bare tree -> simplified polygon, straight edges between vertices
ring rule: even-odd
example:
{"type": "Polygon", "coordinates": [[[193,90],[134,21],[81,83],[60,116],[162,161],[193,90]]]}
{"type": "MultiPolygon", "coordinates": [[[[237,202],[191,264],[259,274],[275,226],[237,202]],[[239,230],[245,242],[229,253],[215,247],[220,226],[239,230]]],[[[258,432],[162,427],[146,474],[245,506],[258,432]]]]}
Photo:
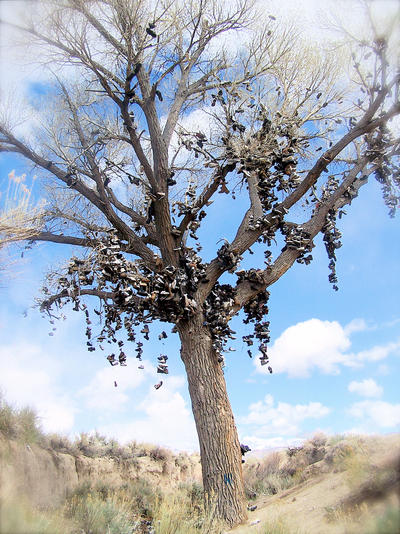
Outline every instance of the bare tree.
{"type": "MultiPolygon", "coordinates": [[[[82,255],[72,257],[64,272],[51,272],[40,307],[52,315],[68,301],[86,315],[89,352],[106,339],[116,344],[116,350],[107,357],[111,365],[126,365],[125,346],[116,334],[124,329],[140,361],[143,350],[142,336],[148,340],[152,321],[171,323],[180,340],[200,446],[205,496],[220,517],[233,526],[246,518],[240,446],[223,374],[224,354],[234,336],[229,320],[240,311],[250,329],[243,342],[258,349],[262,365],[269,366],[267,351],[269,336],[267,289],[296,262],[309,264],[315,236],[322,232],[329,259],[330,280],[336,289],[335,254],[341,243],[336,221],[373,174],[381,185],[391,216],[399,203],[398,159],[400,146],[387,127],[390,120],[400,113],[398,69],[389,60],[388,39],[376,36],[356,45],[351,78],[345,79],[329,55],[307,50],[292,28],[282,28],[271,14],[256,25],[258,17],[248,0],[225,3],[217,0],[168,1],[126,0],[65,0],[42,3],[43,20],[18,28],[43,47],[43,61],[51,68],[54,83],[47,86],[44,105],[38,107],[43,119],[39,135],[25,139],[13,132],[12,119],[0,125],[0,151],[17,153],[41,170],[47,201],[41,213],[40,226],[29,233],[29,242],[44,241],[81,247],[82,255]],[[201,258],[201,233],[210,203],[218,202],[219,192],[233,197],[232,225],[239,219],[234,238],[225,240],[208,263],[201,258]],[[239,270],[239,263],[252,246],[264,250],[265,264],[239,270]],[[101,306],[92,310],[103,319],[101,335],[92,336],[90,307],[85,304],[86,296],[97,297],[101,306]],[[201,110],[206,118],[204,129],[193,128],[194,110],[201,110]],[[292,216],[295,207],[306,203],[301,222],[292,216]],[[224,273],[229,273],[231,283],[218,282],[224,273]],[[281,234],[283,248],[277,247],[275,238],[281,234]]],[[[158,373],[168,374],[167,356],[159,356],[158,373]]],[[[26,238],[15,230],[14,239],[26,238]]]]}

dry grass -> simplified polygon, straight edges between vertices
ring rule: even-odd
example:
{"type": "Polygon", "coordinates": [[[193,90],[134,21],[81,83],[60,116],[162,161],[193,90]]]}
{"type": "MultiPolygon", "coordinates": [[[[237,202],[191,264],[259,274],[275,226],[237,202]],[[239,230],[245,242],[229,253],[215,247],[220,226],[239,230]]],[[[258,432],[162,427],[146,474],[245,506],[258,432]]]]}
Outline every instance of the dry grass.
{"type": "Polygon", "coordinates": [[[30,534],[129,534],[154,532],[154,534],[221,534],[222,527],[210,515],[205,513],[202,504],[202,496],[187,485],[172,492],[163,493],[150,485],[146,480],[140,480],[114,488],[99,483],[93,486],[87,483],[80,486],[68,497],[62,507],[55,511],[40,511],[33,508],[27,503],[16,499],[1,497],[0,502],[0,533],[5,534],[25,533],[30,534]]]}
{"type": "Polygon", "coordinates": [[[43,208],[43,202],[35,202],[31,199],[36,178],[34,176],[31,185],[26,185],[26,175],[16,176],[14,171],[9,173],[9,182],[7,190],[4,195],[0,197],[0,247],[15,241],[26,240],[33,236],[42,226],[43,222],[42,218],[43,208]]]}
{"type": "Polygon", "coordinates": [[[42,229],[44,223],[43,218],[43,213],[44,201],[34,201],[32,194],[36,177],[34,176],[30,185],[26,184],[26,175],[16,176],[14,171],[8,174],[9,180],[8,187],[5,193],[0,194],[0,272],[3,277],[11,278],[17,274],[17,267],[21,262],[22,255],[17,258],[11,247],[13,243],[29,240],[42,229]]]}

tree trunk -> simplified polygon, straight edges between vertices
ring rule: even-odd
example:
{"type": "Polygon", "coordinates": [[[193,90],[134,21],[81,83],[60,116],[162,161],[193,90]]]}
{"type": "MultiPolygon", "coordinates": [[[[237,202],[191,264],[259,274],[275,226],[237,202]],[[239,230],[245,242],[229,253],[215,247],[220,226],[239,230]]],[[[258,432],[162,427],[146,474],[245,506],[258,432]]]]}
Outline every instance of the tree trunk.
{"type": "Polygon", "coordinates": [[[212,340],[208,331],[203,325],[201,314],[197,314],[188,321],[181,321],[178,326],[182,346],[181,351],[181,356],[186,369],[193,412],[199,440],[200,448],[203,481],[206,503],[209,510],[213,511],[218,518],[222,519],[232,526],[243,522],[247,517],[242,470],[242,459],[238,437],[233,415],[227,393],[223,372],[216,353],[212,346],[212,340]]]}

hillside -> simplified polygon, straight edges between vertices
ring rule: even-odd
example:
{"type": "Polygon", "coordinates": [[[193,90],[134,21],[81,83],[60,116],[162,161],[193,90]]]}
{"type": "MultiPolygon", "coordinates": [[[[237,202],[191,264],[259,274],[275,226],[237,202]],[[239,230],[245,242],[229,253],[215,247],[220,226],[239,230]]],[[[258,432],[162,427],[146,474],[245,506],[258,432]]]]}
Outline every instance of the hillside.
{"type": "Polygon", "coordinates": [[[88,483],[94,486],[99,483],[115,488],[127,483],[141,482],[158,488],[175,488],[180,484],[201,482],[201,468],[198,454],[189,456],[185,454],[175,455],[163,448],[144,444],[138,445],[128,453],[122,448],[103,456],[95,456],[96,452],[92,451],[92,456],[85,455],[81,451],[61,452],[49,446],[45,447],[35,444],[25,444],[17,441],[4,439],[0,435],[0,483],[2,488],[6,488],[8,494],[24,495],[35,507],[55,507],[63,503],[66,497],[80,485],[88,483]]]}
{"type": "Polygon", "coordinates": [[[250,506],[258,506],[254,511],[250,511],[247,524],[233,529],[232,534],[324,534],[394,534],[400,531],[399,493],[400,487],[400,435],[368,437],[334,437],[327,441],[321,436],[308,441],[302,448],[290,449],[284,453],[274,453],[247,466],[246,473],[248,481],[255,482],[264,470],[264,486],[267,490],[256,496],[250,506]],[[292,477],[298,481],[287,490],[281,486],[285,484],[284,473],[293,470],[292,477]]]}

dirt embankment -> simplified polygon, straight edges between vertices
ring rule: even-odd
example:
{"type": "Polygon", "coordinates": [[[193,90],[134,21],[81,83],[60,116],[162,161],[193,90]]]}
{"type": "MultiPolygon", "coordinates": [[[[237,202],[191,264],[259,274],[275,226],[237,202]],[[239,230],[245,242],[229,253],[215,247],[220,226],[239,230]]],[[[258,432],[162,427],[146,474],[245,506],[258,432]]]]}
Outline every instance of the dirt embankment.
{"type": "MultiPolygon", "coordinates": [[[[372,532],[389,534],[400,531],[387,529],[374,530],[375,521],[381,517],[389,510],[398,510],[399,505],[400,471],[400,435],[347,437],[336,445],[325,445],[315,450],[319,453],[312,461],[317,460],[309,466],[304,465],[305,453],[314,451],[305,447],[292,451],[292,456],[286,464],[293,468],[297,465],[297,483],[287,489],[278,488],[274,477],[271,483],[275,483],[273,492],[257,494],[256,499],[250,503],[255,511],[250,511],[247,523],[229,531],[235,534],[261,534],[267,532],[284,532],[290,534],[357,534],[372,532]]],[[[275,454],[247,466],[248,478],[251,482],[254,478],[254,472],[272,470],[274,459],[277,466],[281,466],[284,455],[275,454]]]]}
{"type": "Polygon", "coordinates": [[[21,495],[29,499],[35,506],[44,507],[56,507],[62,502],[69,492],[75,489],[78,485],[87,481],[93,485],[99,482],[112,486],[117,486],[140,479],[144,479],[156,486],[173,488],[182,483],[197,481],[201,481],[201,468],[198,456],[187,456],[183,462],[173,455],[163,459],[154,459],[148,456],[142,456],[125,459],[114,457],[90,457],[59,452],[33,444],[27,445],[16,441],[3,439],[0,435],[0,489],[17,496],[21,495]]]}

